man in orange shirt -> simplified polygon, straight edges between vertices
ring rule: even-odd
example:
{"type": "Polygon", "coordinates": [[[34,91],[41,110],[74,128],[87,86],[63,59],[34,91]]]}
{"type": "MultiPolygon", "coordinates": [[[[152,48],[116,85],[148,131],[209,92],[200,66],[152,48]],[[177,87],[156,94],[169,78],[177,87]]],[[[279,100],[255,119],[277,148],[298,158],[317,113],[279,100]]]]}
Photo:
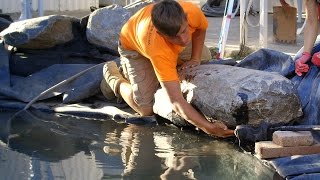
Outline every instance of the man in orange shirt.
{"type": "Polygon", "coordinates": [[[200,9],[191,3],[185,2],[178,2],[171,0],[165,0],[160,2],[146,6],[133,15],[123,27],[120,34],[119,52],[124,78],[120,73],[115,62],[108,62],[104,67],[104,79],[101,83],[101,89],[106,98],[110,97],[110,88],[117,97],[122,97],[127,104],[142,116],[153,115],[154,94],[159,87],[159,83],[166,93],[172,105],[173,110],[183,118],[208,134],[223,137],[234,136],[233,130],[228,129],[222,122],[210,122],[201,114],[192,107],[184,98],[181,92],[179,78],[176,66],[180,64],[182,69],[199,65],[202,60],[208,60],[212,58],[207,47],[203,48],[206,31],[208,23],[200,9]]]}

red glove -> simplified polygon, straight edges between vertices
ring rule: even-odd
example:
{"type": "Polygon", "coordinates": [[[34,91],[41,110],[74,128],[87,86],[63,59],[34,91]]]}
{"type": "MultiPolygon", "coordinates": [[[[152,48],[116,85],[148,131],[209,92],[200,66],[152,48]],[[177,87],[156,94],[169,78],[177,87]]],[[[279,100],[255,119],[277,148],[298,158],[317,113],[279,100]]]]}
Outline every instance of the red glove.
{"type": "Polygon", "coordinates": [[[311,62],[318,67],[320,67],[320,52],[318,52],[314,54],[312,58],[311,62]]]}
{"type": "Polygon", "coordinates": [[[295,71],[298,76],[301,76],[302,74],[303,73],[308,72],[309,68],[310,67],[306,64],[305,63],[311,58],[311,54],[307,52],[303,52],[301,57],[295,61],[295,71]]]}

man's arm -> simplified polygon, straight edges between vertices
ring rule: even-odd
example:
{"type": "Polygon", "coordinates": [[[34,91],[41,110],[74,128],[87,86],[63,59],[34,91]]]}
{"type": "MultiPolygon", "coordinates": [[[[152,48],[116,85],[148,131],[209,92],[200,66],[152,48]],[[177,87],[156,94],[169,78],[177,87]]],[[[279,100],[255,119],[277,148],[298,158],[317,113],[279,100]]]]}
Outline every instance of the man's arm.
{"type": "Polygon", "coordinates": [[[205,38],[206,30],[202,30],[198,29],[192,34],[192,47],[191,58],[188,62],[187,60],[183,65],[181,65],[180,69],[184,69],[189,67],[193,67],[199,65],[200,65],[201,61],[202,50],[203,48],[205,38]]]}
{"type": "Polygon", "coordinates": [[[224,137],[233,136],[234,134],[233,130],[228,129],[225,125],[219,122],[210,122],[201,114],[192,107],[183,97],[181,92],[180,83],[177,81],[170,81],[168,82],[162,82],[160,83],[162,87],[165,91],[169,98],[175,112],[183,118],[195,126],[199,128],[208,134],[209,134],[220,137],[224,137]]]}
{"type": "Polygon", "coordinates": [[[201,56],[204,43],[206,32],[206,30],[197,29],[192,35],[192,49],[191,60],[196,60],[200,62],[201,60],[201,56]]]}

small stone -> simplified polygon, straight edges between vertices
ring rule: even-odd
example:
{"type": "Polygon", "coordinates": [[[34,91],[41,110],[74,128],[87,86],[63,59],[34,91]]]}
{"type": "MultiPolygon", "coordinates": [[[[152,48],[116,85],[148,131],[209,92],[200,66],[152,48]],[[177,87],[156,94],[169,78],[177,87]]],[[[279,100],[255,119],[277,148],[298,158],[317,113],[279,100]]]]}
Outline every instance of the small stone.
{"type": "Polygon", "coordinates": [[[296,132],[290,131],[275,131],[273,134],[273,143],[274,143],[281,146],[286,147],[305,146],[310,146],[312,145],[314,140],[313,139],[312,133],[309,131],[300,131],[296,132]]]}

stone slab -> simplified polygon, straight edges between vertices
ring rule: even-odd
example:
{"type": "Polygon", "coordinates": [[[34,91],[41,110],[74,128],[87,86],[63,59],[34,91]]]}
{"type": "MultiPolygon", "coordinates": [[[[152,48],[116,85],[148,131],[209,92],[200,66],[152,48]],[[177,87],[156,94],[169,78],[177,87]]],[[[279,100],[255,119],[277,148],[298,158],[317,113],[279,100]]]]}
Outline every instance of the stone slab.
{"type": "Polygon", "coordinates": [[[302,155],[315,154],[320,153],[320,144],[318,143],[314,144],[311,146],[305,146],[287,147],[283,147],[276,144],[271,141],[263,141],[255,143],[255,153],[258,158],[263,159],[277,158],[281,157],[297,155],[302,155]]]}
{"type": "Polygon", "coordinates": [[[310,146],[312,145],[314,140],[311,132],[309,131],[296,131],[298,132],[290,131],[276,131],[273,133],[272,142],[276,144],[285,147],[305,146],[310,146]]]}

